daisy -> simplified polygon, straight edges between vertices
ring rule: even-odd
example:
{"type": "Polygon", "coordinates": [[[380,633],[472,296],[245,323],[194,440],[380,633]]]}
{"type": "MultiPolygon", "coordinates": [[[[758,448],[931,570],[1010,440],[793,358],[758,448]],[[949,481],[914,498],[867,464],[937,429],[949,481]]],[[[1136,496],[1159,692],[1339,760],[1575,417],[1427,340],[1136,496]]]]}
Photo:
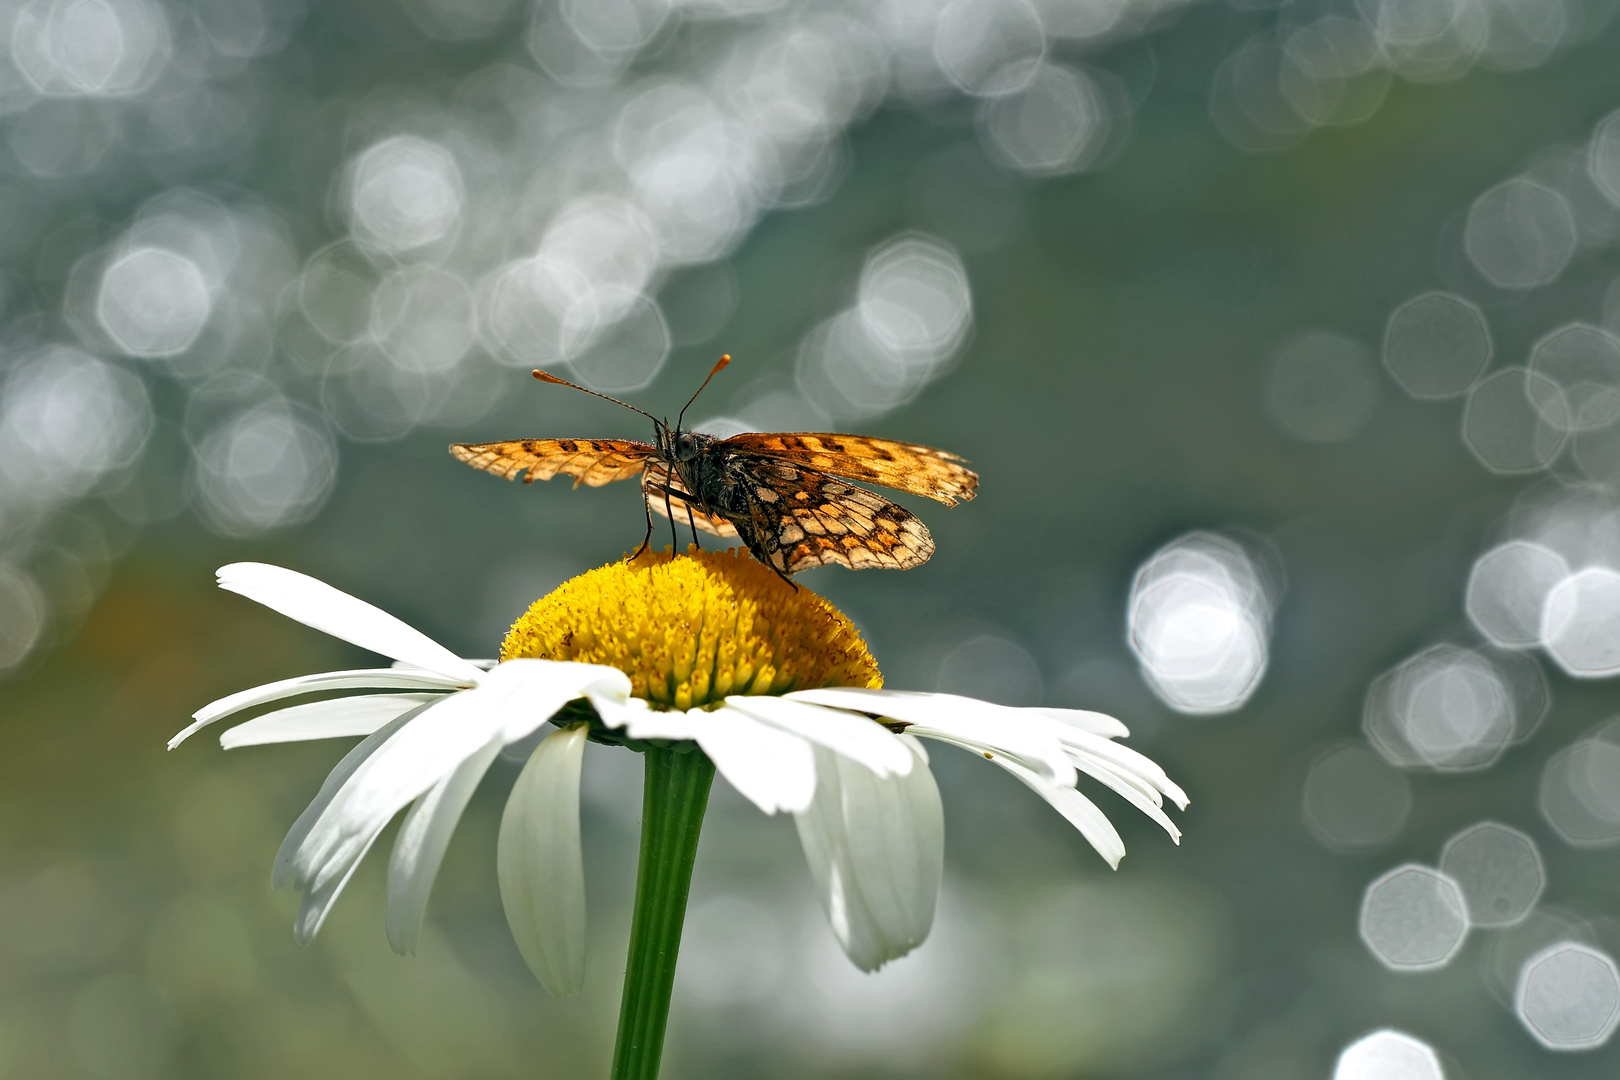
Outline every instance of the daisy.
{"type": "Polygon", "coordinates": [[[389,861],[385,926],[395,951],[414,952],[434,878],[463,809],[500,750],[551,724],[519,775],[502,814],[497,851],[499,888],[512,933],[527,963],[552,994],[574,993],[584,980],[585,900],[579,826],[579,775],[586,742],[621,744],[644,754],[646,766],[642,844],[618,1051],[657,1067],[696,843],[715,770],[762,811],[793,813],[822,907],[850,960],[868,972],[918,946],[931,928],[943,868],[943,812],[922,739],[961,747],[1009,771],[1066,818],[1112,867],[1126,852],[1116,829],[1076,784],[1081,772],[1123,796],[1179,842],[1179,830],[1162,809],[1166,799],[1185,809],[1187,797],[1154,762],[1114,741],[1128,730],[1111,716],[1080,710],[1006,707],[955,695],[888,690],[853,624],[827,602],[740,554],[693,551],[690,555],[653,554],[589,571],[536,602],[507,634],[499,663],[461,659],[391,615],[301,573],[260,563],[235,563],[219,570],[220,586],[394,661],[393,666],[304,675],[233,694],[200,709],[170,748],[207,725],[268,705],[281,705],[223,732],[225,748],[336,737],[363,737],[338,763],[275,855],[273,882],[304,894],[294,929],[300,941],[312,940],[337,896],[386,825],[408,806],[389,861]],[[335,691],[359,691],[286,706],[287,699],[335,691]]]}

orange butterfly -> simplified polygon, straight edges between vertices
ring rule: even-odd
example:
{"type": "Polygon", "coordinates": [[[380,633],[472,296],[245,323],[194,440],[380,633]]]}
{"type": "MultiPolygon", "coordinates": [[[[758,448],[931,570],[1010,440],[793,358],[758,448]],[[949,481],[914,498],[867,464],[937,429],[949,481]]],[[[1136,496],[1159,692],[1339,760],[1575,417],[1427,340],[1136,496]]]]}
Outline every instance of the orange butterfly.
{"type": "Polygon", "coordinates": [[[722,439],[681,429],[684,413],[716,374],[731,362],[723,355],[672,425],[644,411],[537,370],[536,379],[584,391],[639,412],[654,422],[655,442],[616,439],[523,439],[450,446],[456,459],[509,480],[526,473],[525,484],[563,474],[591,487],[640,476],[647,509],[647,534],[637,554],[650,544],[653,510],[694,530],[741,540],[753,555],[784,577],[813,566],[836,564],[853,569],[876,567],[907,569],[927,561],[935,546],[924,524],[903,508],[841,479],[866,481],[934,499],[948,506],[974,498],[979,478],[955,455],[920,445],[847,434],[823,433],[744,433],[722,439]]]}

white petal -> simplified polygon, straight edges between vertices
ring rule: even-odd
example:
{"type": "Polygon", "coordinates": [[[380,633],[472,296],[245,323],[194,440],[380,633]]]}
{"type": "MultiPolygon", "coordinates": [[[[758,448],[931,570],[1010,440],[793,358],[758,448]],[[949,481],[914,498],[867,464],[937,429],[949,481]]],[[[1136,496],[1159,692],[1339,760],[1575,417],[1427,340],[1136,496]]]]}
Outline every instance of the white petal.
{"type": "Polygon", "coordinates": [[[1058,785],[1072,786],[1076,779],[1075,771],[1054,731],[1058,726],[1048,718],[1024,715],[1024,711],[958,695],[859,688],[827,688],[789,693],[787,699],[877,714],[998,749],[1015,756],[1058,785]]]}
{"type": "Polygon", "coordinates": [[[559,997],[579,993],[584,979],[586,906],[579,821],[579,785],[587,728],[578,726],[557,731],[542,741],[524,767],[508,799],[499,830],[497,864],[500,893],[511,932],[526,962],[548,991],[559,997]]]}
{"type": "Polygon", "coordinates": [[[1077,765],[1081,771],[1102,783],[1120,795],[1165,830],[1176,843],[1180,842],[1181,832],[1163,811],[1158,792],[1150,789],[1145,792],[1139,781],[1128,774],[1122,773],[1103,762],[1092,759],[1077,759],[1077,765]]]}
{"type": "Polygon", "coordinates": [[[346,697],[319,701],[289,707],[265,714],[231,728],[220,736],[221,747],[228,749],[246,746],[369,735],[403,713],[438,699],[442,695],[406,694],[377,694],[346,697]]]}
{"type": "Polygon", "coordinates": [[[937,786],[920,754],[908,774],[882,776],[850,759],[819,747],[816,751],[817,790],[813,802],[795,820],[822,906],[841,945],[854,963],[866,972],[909,952],[926,938],[933,920],[943,867],[943,814],[937,786]]]}
{"type": "Polygon", "coordinates": [[[478,669],[402,621],[376,607],[302,573],[267,564],[247,562],[222,566],[217,573],[220,587],[252,599],[302,623],[372,651],[470,684],[478,680],[478,669]]]}
{"type": "Polygon", "coordinates": [[[277,852],[272,867],[272,887],[279,889],[295,884],[295,856],[311,829],[325,812],[333,799],[360,766],[402,727],[423,710],[432,706],[431,702],[393,720],[350,750],[330,772],[316,796],[294,823],[277,852]]]}
{"type": "Polygon", "coordinates": [[[407,724],[351,776],[310,831],[296,858],[299,887],[316,888],[343,865],[364,838],[491,740],[507,744],[532,733],[569,702],[584,695],[587,689],[610,695],[629,687],[628,678],[620,671],[605,666],[535,660],[505,662],[483,677],[476,688],[450,695],[407,724]]]}
{"type": "Polygon", "coordinates": [[[632,698],[622,701],[605,700],[596,695],[587,694],[589,700],[606,726],[617,729],[621,727],[630,738],[641,739],[685,740],[693,738],[692,730],[683,711],[652,710],[644,699],[632,698]]]}
{"type": "Polygon", "coordinates": [[[385,929],[391,948],[401,955],[415,953],[431,888],[456,825],[487,770],[503,746],[493,740],[427,791],[413,806],[396,837],[389,868],[385,929]]]}
{"type": "Polygon", "coordinates": [[[1129,736],[1129,730],[1124,723],[1109,715],[1093,711],[1045,707],[1027,707],[1019,711],[1049,718],[1088,733],[1106,738],[1122,738],[1129,736]]]}
{"type": "Polygon", "coordinates": [[[1136,750],[1110,741],[1092,739],[1071,735],[1064,739],[1071,750],[1092,755],[1109,762],[1118,770],[1131,775],[1168,797],[1181,809],[1185,809],[1189,801],[1184,791],[1171,781],[1160,766],[1136,750]]]}
{"type": "MultiPolygon", "coordinates": [[[[1057,785],[1008,754],[983,754],[1017,777],[1055,808],[1074,826],[1110,865],[1116,869],[1125,852],[1123,841],[1101,810],[1074,787],[1057,785]]],[[[947,742],[954,742],[976,752],[982,752],[979,746],[925,731],[918,727],[917,734],[947,742]]]]}
{"type": "Polygon", "coordinates": [[[727,705],[774,726],[781,728],[864,764],[881,775],[909,773],[915,758],[888,729],[863,715],[779,697],[737,695],[726,698],[727,705]]]}
{"type": "Polygon", "coordinates": [[[167,747],[171,750],[202,728],[238,712],[276,701],[311,693],[334,690],[373,689],[454,690],[457,684],[431,672],[396,669],[352,669],[299,676],[244,690],[214,701],[193,714],[194,721],[170,740],[167,747]]]}
{"type": "Polygon", "coordinates": [[[692,710],[685,715],[697,742],[732,786],[767,814],[782,810],[797,812],[808,808],[815,791],[815,765],[811,745],[802,738],[763,723],[735,709],[725,707],[712,711],[692,710]]]}
{"type": "Polygon", "coordinates": [[[380,833],[380,828],[368,837],[355,855],[340,873],[318,888],[308,892],[302,897],[299,910],[294,921],[294,939],[301,945],[307,945],[314,939],[336,899],[340,894],[380,833]]]}

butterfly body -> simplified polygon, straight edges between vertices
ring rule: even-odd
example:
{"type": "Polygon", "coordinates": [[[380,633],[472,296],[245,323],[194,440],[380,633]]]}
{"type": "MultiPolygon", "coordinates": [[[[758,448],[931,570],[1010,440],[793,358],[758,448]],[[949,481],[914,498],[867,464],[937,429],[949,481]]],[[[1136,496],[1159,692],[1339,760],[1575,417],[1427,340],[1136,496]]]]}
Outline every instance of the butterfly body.
{"type": "Polygon", "coordinates": [[[904,508],[844,480],[862,480],[929,497],[949,506],[974,497],[978,478],[956,455],[919,445],[838,433],[742,433],[725,439],[685,430],[654,418],[655,440],[528,439],[450,446],[456,459],[511,480],[523,474],[525,483],[562,474],[590,487],[640,476],[646,503],[649,541],[653,512],[718,537],[739,539],[757,559],[784,577],[814,566],[835,564],[854,569],[877,567],[908,569],[927,561],[935,547],[924,524],[904,508]]]}

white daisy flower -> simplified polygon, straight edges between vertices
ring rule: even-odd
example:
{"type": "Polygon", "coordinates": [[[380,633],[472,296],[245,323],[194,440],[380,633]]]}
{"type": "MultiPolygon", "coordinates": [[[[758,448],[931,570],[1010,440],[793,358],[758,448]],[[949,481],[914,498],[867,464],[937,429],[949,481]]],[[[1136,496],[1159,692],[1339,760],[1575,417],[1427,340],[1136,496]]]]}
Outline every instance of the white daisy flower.
{"type": "Polygon", "coordinates": [[[642,926],[642,892],[663,892],[678,936],[697,833],[714,769],[765,813],[792,812],[823,906],[839,941],[857,966],[870,971],[918,946],[930,931],[942,873],[943,817],[921,738],[957,745],[1002,766],[1058,810],[1113,867],[1125,845],[1102,811],[1075,787],[1081,772],[1117,792],[1180,841],[1163,801],[1185,808],[1187,797],[1151,760],[1112,741],[1128,732],[1112,717],[1080,710],[1005,707],[954,695],[885,690],[865,645],[843,615],[805,589],[793,590],[763,566],[730,554],[656,555],[587,572],[541,600],[511,629],[498,664],[461,659],[396,618],[305,575],[265,564],[237,563],[219,570],[220,585],[396,662],[392,667],[331,672],[288,679],[231,695],[198,711],[170,748],[212,722],[319,691],[362,691],[274,709],[229,729],[220,738],[225,748],[344,736],[364,738],[337,764],[276,855],[272,881],[305,894],[294,930],[302,942],[312,938],[355,868],[389,821],[408,806],[389,864],[386,925],[390,945],[402,954],[415,949],[432,883],[452,832],[478,783],[503,747],[529,737],[549,720],[560,727],[541,741],[519,776],[503,812],[496,860],[503,904],[520,952],[550,992],[575,993],[584,979],[585,901],[579,829],[579,775],[586,741],[626,744],[647,754],[649,786],[625,1019],[633,983],[661,982],[666,1012],[675,948],[648,949],[646,981],[638,974],[637,941],[655,931],[642,926]]]}

